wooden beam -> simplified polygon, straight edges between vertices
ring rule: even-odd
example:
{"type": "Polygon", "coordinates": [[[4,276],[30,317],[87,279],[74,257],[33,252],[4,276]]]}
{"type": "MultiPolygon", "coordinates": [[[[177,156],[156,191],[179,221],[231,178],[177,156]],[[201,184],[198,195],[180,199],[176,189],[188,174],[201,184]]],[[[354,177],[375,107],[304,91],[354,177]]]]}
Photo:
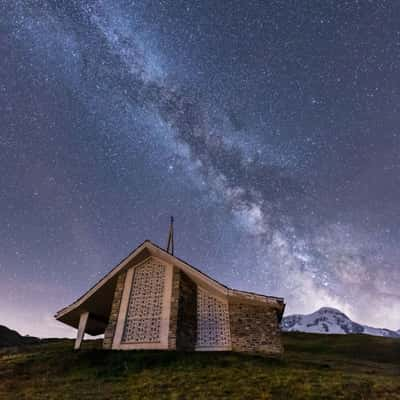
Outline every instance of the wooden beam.
{"type": "Polygon", "coordinates": [[[75,350],[80,349],[82,341],[84,337],[86,327],[89,315],[89,312],[84,312],[80,314],[79,326],[77,336],[74,347],[75,350]]]}

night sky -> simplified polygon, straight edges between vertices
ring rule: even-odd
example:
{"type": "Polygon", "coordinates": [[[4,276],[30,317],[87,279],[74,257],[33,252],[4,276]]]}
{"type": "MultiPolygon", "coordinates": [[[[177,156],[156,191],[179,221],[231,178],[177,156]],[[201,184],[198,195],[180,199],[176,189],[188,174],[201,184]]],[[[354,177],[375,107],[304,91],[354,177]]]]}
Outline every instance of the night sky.
{"type": "Polygon", "coordinates": [[[54,313],[77,298],[146,238],[165,247],[170,214],[175,216],[175,254],[231,287],[285,297],[286,313],[311,312],[324,305],[339,308],[358,322],[399,330],[400,324],[400,1],[145,1],[14,1],[0,3],[0,323],[30,335],[49,336],[71,335],[74,331],[53,320],[54,313]]]}

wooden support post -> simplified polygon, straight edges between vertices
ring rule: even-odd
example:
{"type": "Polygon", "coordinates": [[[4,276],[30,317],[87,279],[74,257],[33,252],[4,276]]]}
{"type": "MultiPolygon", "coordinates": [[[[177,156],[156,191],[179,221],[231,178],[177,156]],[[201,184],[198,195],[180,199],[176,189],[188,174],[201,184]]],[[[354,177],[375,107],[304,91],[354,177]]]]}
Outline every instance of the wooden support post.
{"type": "Polygon", "coordinates": [[[77,336],[74,347],[75,350],[80,349],[81,344],[84,337],[86,327],[89,315],[89,312],[84,312],[80,315],[79,326],[77,336]]]}

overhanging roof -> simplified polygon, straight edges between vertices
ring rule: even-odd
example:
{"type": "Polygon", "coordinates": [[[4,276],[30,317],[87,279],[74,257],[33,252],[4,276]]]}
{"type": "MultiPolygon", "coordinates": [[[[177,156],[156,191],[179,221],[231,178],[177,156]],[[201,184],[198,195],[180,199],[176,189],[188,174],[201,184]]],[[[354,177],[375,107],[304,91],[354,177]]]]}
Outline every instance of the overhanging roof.
{"type": "Polygon", "coordinates": [[[177,257],[170,254],[147,239],[83,295],[70,305],[58,311],[55,316],[56,319],[73,327],[77,328],[79,324],[79,317],[82,312],[89,311],[90,315],[87,325],[86,332],[93,335],[104,333],[110,312],[118,274],[122,271],[142,261],[151,256],[157,257],[181,269],[197,282],[228,296],[240,296],[249,300],[267,302],[277,309],[281,319],[284,308],[284,299],[231,289],[224,285],[177,257]]]}

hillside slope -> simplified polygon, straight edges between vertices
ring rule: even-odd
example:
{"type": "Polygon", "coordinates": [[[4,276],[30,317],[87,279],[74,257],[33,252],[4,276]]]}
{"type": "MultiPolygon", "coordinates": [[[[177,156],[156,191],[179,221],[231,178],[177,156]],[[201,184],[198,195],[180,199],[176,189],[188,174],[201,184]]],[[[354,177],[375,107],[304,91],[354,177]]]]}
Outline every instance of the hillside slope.
{"type": "Polygon", "coordinates": [[[123,352],[98,350],[99,342],[85,342],[83,351],[72,351],[73,342],[68,340],[40,344],[16,351],[11,349],[0,352],[0,399],[58,400],[94,399],[98,400],[113,399],[238,399],[242,400],[269,399],[277,400],[282,399],[300,400],[305,399],[343,400],[357,399],[380,400],[385,399],[400,400],[400,340],[361,335],[320,335],[300,333],[285,333],[284,338],[286,352],[282,359],[267,359],[262,357],[230,353],[187,353],[144,351],[123,352]]]}
{"type": "Polygon", "coordinates": [[[26,336],[21,336],[19,333],[4,326],[0,325],[0,347],[18,346],[32,344],[39,342],[39,339],[34,337],[26,336]]]}
{"type": "Polygon", "coordinates": [[[380,336],[396,338],[400,338],[400,332],[382,328],[376,328],[354,322],[345,314],[339,310],[328,307],[324,307],[311,314],[295,314],[284,317],[282,321],[282,330],[290,332],[292,331],[314,333],[335,334],[366,334],[376,336],[380,336]]]}

